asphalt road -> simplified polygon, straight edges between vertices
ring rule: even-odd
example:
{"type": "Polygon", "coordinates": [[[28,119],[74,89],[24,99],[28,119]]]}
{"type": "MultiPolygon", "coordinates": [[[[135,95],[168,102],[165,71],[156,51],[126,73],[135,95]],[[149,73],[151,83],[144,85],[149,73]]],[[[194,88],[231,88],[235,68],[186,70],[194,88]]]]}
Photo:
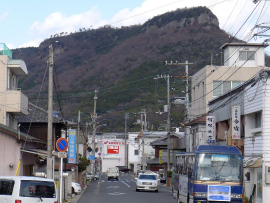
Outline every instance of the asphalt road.
{"type": "Polygon", "coordinates": [[[144,203],[148,202],[161,203],[175,203],[176,201],[172,196],[171,189],[163,185],[159,185],[159,191],[158,193],[150,191],[144,191],[136,192],[136,183],[134,173],[121,173],[119,181],[115,180],[107,181],[107,174],[101,174],[101,180],[90,183],[90,184],[76,203],[108,203],[144,203]]]}

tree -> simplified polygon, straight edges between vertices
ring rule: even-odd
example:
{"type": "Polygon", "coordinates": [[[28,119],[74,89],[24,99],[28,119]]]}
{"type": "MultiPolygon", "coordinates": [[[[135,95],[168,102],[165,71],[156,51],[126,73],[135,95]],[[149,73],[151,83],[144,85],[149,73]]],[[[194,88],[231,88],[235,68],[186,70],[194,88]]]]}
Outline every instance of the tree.
{"type": "Polygon", "coordinates": [[[82,156],[83,155],[79,154],[79,162],[80,160],[78,167],[78,171],[80,172],[84,172],[82,171],[86,170],[87,165],[88,161],[87,163],[87,158],[82,156]]]}

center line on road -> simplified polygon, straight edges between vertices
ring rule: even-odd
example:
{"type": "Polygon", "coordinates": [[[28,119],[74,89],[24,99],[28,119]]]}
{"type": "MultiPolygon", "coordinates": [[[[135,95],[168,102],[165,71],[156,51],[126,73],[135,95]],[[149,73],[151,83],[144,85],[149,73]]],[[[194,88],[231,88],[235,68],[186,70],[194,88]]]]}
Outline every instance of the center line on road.
{"type": "Polygon", "coordinates": [[[97,188],[95,192],[95,194],[98,194],[101,182],[99,182],[97,186],[97,188]]]}
{"type": "Polygon", "coordinates": [[[128,184],[123,181],[122,181],[126,186],[130,187],[128,184]]]}

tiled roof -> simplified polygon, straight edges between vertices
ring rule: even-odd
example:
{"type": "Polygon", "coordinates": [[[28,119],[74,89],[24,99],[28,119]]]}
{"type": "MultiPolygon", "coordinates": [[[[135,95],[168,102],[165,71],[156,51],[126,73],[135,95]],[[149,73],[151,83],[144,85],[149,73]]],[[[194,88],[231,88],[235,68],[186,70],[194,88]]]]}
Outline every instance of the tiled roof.
{"type": "MultiPolygon", "coordinates": [[[[0,124],[0,131],[1,131],[17,138],[18,138],[19,135],[17,130],[12,129],[7,126],[6,126],[2,124],[0,124]]],[[[25,140],[28,142],[33,142],[46,144],[47,143],[43,141],[34,137],[21,132],[20,133],[20,139],[25,140]]]]}
{"type": "MultiPolygon", "coordinates": [[[[16,116],[16,121],[17,119],[18,123],[47,123],[48,121],[48,112],[45,110],[29,102],[28,109],[29,107],[29,115],[25,116],[16,116]]],[[[62,123],[64,120],[62,118],[53,115],[53,123],[62,123]]],[[[71,122],[68,123],[71,124],[71,122]]],[[[75,124],[74,122],[73,124],[75,124]]]]}

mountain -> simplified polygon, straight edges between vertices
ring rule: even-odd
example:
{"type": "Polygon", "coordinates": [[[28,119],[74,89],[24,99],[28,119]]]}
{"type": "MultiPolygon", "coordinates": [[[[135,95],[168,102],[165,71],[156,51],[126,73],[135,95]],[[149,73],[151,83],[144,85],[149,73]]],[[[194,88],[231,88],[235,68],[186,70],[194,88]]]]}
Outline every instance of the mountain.
{"type": "MultiPolygon", "coordinates": [[[[165,61],[178,61],[183,63],[187,60],[193,63],[189,68],[189,75],[193,74],[210,62],[211,53],[219,54],[215,59],[215,64],[220,65],[220,55],[219,47],[228,41],[228,35],[225,31],[220,29],[217,17],[207,7],[198,7],[189,9],[178,9],[150,19],[142,25],[135,25],[126,27],[116,28],[109,25],[91,30],[80,29],[80,31],[64,36],[47,39],[42,42],[39,47],[22,48],[13,50],[13,59],[23,59],[26,63],[30,75],[20,78],[19,83],[25,93],[29,97],[30,101],[46,109],[47,105],[47,90],[48,76],[43,77],[46,71],[50,43],[57,40],[59,43],[53,43],[54,53],[54,80],[58,95],[54,92],[54,110],[61,109],[65,118],[77,118],[78,109],[82,110],[83,122],[91,122],[90,112],[93,112],[94,91],[98,89],[97,110],[100,123],[107,123],[111,130],[122,131],[124,125],[123,112],[137,112],[144,107],[149,113],[148,120],[155,130],[166,118],[165,113],[158,118],[155,111],[163,111],[163,106],[166,102],[167,83],[164,79],[154,80],[153,78],[158,74],[169,74],[173,76],[185,76],[185,67],[165,66],[165,61]],[[57,96],[60,98],[58,103],[57,96]]],[[[184,96],[185,82],[181,77],[172,77],[171,82],[171,97],[178,96],[184,96]]],[[[172,106],[172,124],[177,127],[184,117],[184,106],[172,106]]],[[[133,124],[137,117],[129,117],[129,128],[139,129],[138,125],[133,124]]]]}

